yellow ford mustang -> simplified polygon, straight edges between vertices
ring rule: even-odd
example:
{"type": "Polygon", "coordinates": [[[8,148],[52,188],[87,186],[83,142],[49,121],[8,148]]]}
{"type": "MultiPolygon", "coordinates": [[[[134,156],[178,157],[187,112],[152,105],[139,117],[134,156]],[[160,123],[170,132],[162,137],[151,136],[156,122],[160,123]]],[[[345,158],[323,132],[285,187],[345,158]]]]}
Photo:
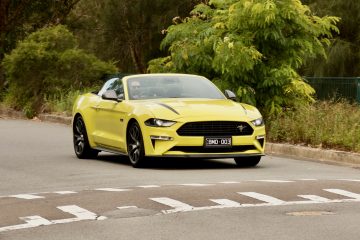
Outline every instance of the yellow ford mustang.
{"type": "Polygon", "coordinates": [[[210,158],[234,158],[238,166],[256,166],[264,154],[265,136],[265,127],[261,114],[255,107],[234,101],[236,95],[227,89],[224,94],[209,80],[201,76],[182,74],[142,74],[110,79],[104,84],[100,91],[82,95],[77,98],[73,108],[73,139],[75,152],[78,158],[95,158],[100,151],[105,151],[127,155],[134,167],[140,167],[148,160],[155,157],[210,158]]]}

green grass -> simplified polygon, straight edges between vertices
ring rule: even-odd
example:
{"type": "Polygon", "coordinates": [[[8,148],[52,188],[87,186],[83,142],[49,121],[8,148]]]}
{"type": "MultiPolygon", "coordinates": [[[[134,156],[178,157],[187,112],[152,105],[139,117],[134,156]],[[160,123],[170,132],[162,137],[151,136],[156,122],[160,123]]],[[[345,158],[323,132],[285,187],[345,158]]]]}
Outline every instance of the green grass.
{"type": "Polygon", "coordinates": [[[64,115],[71,116],[72,112],[73,105],[75,101],[78,96],[84,93],[93,91],[95,89],[83,89],[82,91],[76,90],[62,91],[54,95],[49,96],[45,97],[45,103],[42,109],[42,112],[52,113],[56,114],[60,114],[64,115]]]}
{"type": "Polygon", "coordinates": [[[300,144],[308,146],[335,149],[349,151],[360,152],[360,106],[355,104],[350,104],[344,101],[338,102],[318,102],[310,106],[302,107],[296,110],[290,110],[283,113],[276,117],[268,119],[266,123],[267,131],[267,141],[274,142],[300,144]]]}

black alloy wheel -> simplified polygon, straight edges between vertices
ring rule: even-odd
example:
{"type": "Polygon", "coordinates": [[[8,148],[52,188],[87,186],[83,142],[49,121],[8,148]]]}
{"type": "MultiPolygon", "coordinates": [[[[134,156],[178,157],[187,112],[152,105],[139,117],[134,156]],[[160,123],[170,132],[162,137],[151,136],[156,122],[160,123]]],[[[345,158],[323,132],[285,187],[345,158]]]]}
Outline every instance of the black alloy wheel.
{"type": "Polygon", "coordinates": [[[254,167],[260,162],[261,158],[261,156],[253,156],[251,157],[240,157],[234,158],[235,161],[238,167],[254,167]]]}
{"type": "Polygon", "coordinates": [[[136,168],[144,166],[145,158],[145,153],[142,134],[139,124],[137,122],[133,122],[129,128],[128,127],[127,138],[127,144],[128,156],[130,161],[132,165],[136,168]]]}
{"type": "Polygon", "coordinates": [[[99,152],[99,151],[92,149],[89,144],[86,128],[83,120],[81,116],[78,116],[75,120],[73,126],[73,142],[75,153],[78,158],[83,159],[96,158],[99,152]]]}

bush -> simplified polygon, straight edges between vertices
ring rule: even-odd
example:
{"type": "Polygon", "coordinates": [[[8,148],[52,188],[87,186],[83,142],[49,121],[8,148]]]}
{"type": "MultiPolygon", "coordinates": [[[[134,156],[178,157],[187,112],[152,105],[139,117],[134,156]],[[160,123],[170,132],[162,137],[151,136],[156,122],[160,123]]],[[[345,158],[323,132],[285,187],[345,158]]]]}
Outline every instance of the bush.
{"type": "Polygon", "coordinates": [[[345,150],[360,152],[360,125],[359,121],[360,117],[360,106],[351,104],[344,101],[340,101],[338,102],[318,102],[310,106],[286,111],[276,117],[271,118],[267,120],[267,140],[275,142],[283,142],[308,145],[315,147],[331,148],[345,150]]]}
{"type": "Polygon", "coordinates": [[[54,27],[45,28],[31,34],[21,42],[18,45],[10,54],[4,57],[3,64],[9,84],[9,88],[5,98],[6,102],[16,109],[23,109],[29,117],[40,112],[43,104],[45,96],[51,96],[61,91],[66,91],[70,89],[76,90],[97,84],[104,75],[115,73],[117,71],[115,66],[111,63],[104,62],[78,48],[76,38],[65,26],[59,25],[54,27]]]}

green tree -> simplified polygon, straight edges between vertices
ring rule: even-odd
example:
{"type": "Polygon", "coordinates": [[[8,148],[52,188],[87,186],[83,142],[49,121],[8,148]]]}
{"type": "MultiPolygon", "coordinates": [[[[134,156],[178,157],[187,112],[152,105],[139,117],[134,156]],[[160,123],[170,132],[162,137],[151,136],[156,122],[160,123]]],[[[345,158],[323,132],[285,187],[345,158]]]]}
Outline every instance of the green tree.
{"type": "Polygon", "coordinates": [[[152,60],[149,64],[149,72],[164,72],[169,71],[201,74],[213,79],[218,85],[230,87],[236,91],[240,100],[258,106],[267,114],[279,112],[283,106],[291,106],[312,101],[313,89],[302,80],[297,71],[304,63],[304,58],[325,55],[324,46],[329,45],[332,31],[338,31],[336,24],[339,18],[326,16],[322,18],[314,15],[307,6],[302,4],[299,0],[212,0],[207,4],[198,4],[192,12],[192,16],[184,19],[177,24],[169,27],[167,35],[160,46],[169,50],[171,56],[152,60]]]}
{"type": "Polygon", "coordinates": [[[5,99],[16,109],[24,109],[31,115],[38,113],[41,109],[45,96],[54,94],[60,91],[66,91],[69,89],[78,89],[91,86],[99,82],[104,75],[115,73],[117,70],[113,64],[104,62],[99,60],[93,55],[87,53],[77,47],[77,41],[71,32],[64,26],[60,25],[54,27],[45,28],[31,34],[17,45],[18,46],[9,54],[5,56],[3,63],[9,83],[9,91],[5,99]]]}
{"type": "Polygon", "coordinates": [[[162,54],[159,49],[160,42],[164,37],[161,32],[171,24],[173,18],[179,16],[183,17],[188,16],[191,10],[200,0],[138,0],[91,0],[93,1],[81,0],[73,11],[68,21],[68,25],[76,34],[79,37],[81,46],[88,49],[96,55],[103,59],[111,59],[115,61],[121,72],[137,72],[141,73],[146,72],[147,64],[149,60],[162,54]]]}
{"type": "Polygon", "coordinates": [[[340,17],[341,19],[338,25],[341,34],[336,35],[331,44],[327,49],[328,58],[318,58],[306,64],[303,73],[308,76],[334,76],[332,77],[340,76],[360,76],[360,24],[359,26],[360,18],[360,1],[328,0],[302,0],[307,3],[314,12],[320,16],[333,15],[340,17]]]}
{"type": "MultiPolygon", "coordinates": [[[[45,26],[62,23],[79,0],[1,0],[0,3],[0,64],[3,59],[5,53],[9,53],[15,46],[17,41],[21,40],[30,33],[45,26]]],[[[1,92],[5,81],[1,64],[0,66],[0,90],[1,92]]]]}

